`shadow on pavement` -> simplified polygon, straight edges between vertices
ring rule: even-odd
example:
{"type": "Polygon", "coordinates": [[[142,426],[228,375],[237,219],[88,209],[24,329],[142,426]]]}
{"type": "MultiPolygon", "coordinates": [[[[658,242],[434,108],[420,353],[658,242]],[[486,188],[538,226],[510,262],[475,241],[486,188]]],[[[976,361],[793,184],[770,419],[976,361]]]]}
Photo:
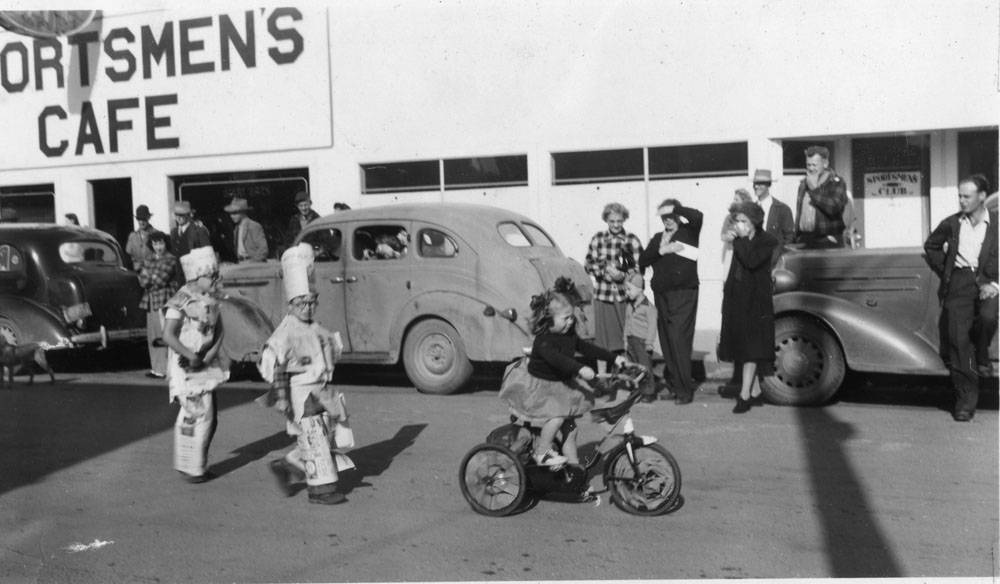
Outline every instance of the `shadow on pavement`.
{"type": "Polygon", "coordinates": [[[825,550],[830,576],[835,578],[884,577],[901,577],[902,570],[892,549],[879,526],[876,514],[869,504],[865,488],[851,464],[844,446],[854,433],[852,425],[834,419],[826,408],[797,408],[796,414],[808,464],[810,485],[825,545],[825,550]]]}
{"type": "MultiPolygon", "coordinates": [[[[18,384],[12,389],[0,389],[0,445],[0,494],[36,482],[53,473],[172,428],[176,418],[178,406],[167,403],[166,385],[81,385],[38,383],[34,385],[18,384]]],[[[226,390],[216,393],[219,411],[251,402],[260,391],[226,390]]]]}
{"type": "Polygon", "coordinates": [[[288,435],[284,430],[233,450],[230,454],[236,455],[210,465],[210,469],[216,476],[220,477],[267,456],[273,452],[286,449],[295,443],[295,438],[288,435]]]}
{"type": "Polygon", "coordinates": [[[368,477],[381,475],[388,468],[395,457],[414,444],[417,437],[427,426],[427,424],[410,424],[400,428],[392,438],[357,448],[349,451],[348,455],[356,465],[356,470],[345,472],[340,480],[342,491],[346,494],[350,493],[354,488],[362,486],[372,486],[363,480],[368,477]]]}
{"type": "MultiPolygon", "coordinates": [[[[923,376],[910,376],[887,374],[868,374],[850,373],[834,399],[839,402],[900,405],[934,408],[950,412],[954,406],[955,396],[949,377],[923,376]]],[[[981,380],[978,409],[997,410],[999,393],[996,378],[981,380]]]]}

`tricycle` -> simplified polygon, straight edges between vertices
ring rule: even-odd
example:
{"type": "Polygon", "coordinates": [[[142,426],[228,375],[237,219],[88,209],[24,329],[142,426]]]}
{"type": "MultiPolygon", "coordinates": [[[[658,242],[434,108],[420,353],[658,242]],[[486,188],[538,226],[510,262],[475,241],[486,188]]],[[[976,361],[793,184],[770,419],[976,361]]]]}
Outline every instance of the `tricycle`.
{"type": "MultiPolygon", "coordinates": [[[[600,504],[600,494],[608,492],[614,505],[626,512],[642,516],[658,516],[675,510],[682,505],[680,468],[672,454],[653,437],[638,435],[629,410],[642,397],[638,384],[647,373],[643,367],[633,364],[596,377],[594,395],[612,400],[621,389],[629,392],[627,397],[616,405],[590,410],[591,420],[610,426],[593,451],[582,458],[581,465],[543,466],[536,463],[531,455],[540,428],[512,415],[511,422],[491,431],[484,442],[472,448],[462,459],[459,476],[462,494],[475,512],[489,516],[506,516],[532,506],[541,498],[555,498],[600,504]],[[599,490],[589,486],[599,467],[605,488],[599,490]],[[615,445],[607,446],[614,439],[621,441],[615,445]]],[[[565,426],[556,440],[561,447],[561,437],[572,429],[565,426]]],[[[568,419],[566,424],[575,424],[574,419],[568,419]]]]}

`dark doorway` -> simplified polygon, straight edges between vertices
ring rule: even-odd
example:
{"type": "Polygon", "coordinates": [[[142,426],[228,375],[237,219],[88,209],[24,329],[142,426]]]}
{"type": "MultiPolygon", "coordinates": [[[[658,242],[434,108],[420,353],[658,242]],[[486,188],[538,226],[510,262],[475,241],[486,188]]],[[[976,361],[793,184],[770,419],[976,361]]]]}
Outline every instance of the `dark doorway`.
{"type": "MultiPolygon", "coordinates": [[[[89,181],[91,185],[94,214],[93,228],[112,234],[124,249],[129,233],[134,230],[131,178],[120,178],[118,179],[106,179],[89,181]]],[[[126,255],[125,262],[130,263],[129,259],[126,255]]]]}
{"type": "Polygon", "coordinates": [[[200,220],[209,231],[212,245],[218,253],[222,261],[235,262],[236,257],[233,239],[234,224],[224,209],[235,197],[246,199],[251,209],[247,216],[262,224],[267,240],[270,258],[277,258],[287,245],[289,221],[296,212],[294,197],[298,191],[309,191],[309,179],[308,168],[289,169],[176,176],[171,177],[174,183],[176,199],[190,202],[196,220],[200,220]]]}
{"type": "Polygon", "coordinates": [[[887,247],[921,245],[929,230],[930,157],[929,136],[925,134],[914,135],[853,139],[852,144],[853,175],[852,179],[856,224],[863,247],[887,247]]]}
{"type": "Polygon", "coordinates": [[[963,132],[958,133],[958,160],[959,180],[972,174],[980,173],[985,175],[989,181],[991,193],[998,191],[998,147],[998,129],[963,132]]]}

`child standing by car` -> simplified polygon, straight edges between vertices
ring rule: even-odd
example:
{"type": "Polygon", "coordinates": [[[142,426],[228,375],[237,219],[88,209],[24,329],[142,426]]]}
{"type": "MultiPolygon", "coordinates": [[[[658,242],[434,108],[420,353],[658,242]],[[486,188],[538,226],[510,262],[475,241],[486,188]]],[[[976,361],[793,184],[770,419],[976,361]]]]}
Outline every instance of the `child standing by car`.
{"type": "Polygon", "coordinates": [[[648,372],[641,383],[642,400],[648,403],[656,400],[656,385],[653,378],[651,355],[657,340],[657,313],[655,308],[644,294],[644,277],[638,273],[632,273],[625,280],[626,297],[628,298],[624,334],[627,359],[643,366],[648,372]]]}
{"type": "Polygon", "coordinates": [[[603,360],[621,365],[627,364],[627,360],[580,338],[575,332],[573,311],[580,299],[573,282],[561,276],[545,294],[532,296],[530,326],[535,336],[527,367],[521,361],[509,368],[499,395],[515,414],[530,423],[542,426],[533,456],[537,464],[556,468],[566,463],[579,465],[576,443],[576,429],[572,419],[588,412],[594,405],[594,396],[585,382],[594,379],[595,371],[574,358],[576,351],[589,359],[603,360]],[[564,427],[563,454],[557,453],[553,447],[555,436],[560,427],[564,427]]]}

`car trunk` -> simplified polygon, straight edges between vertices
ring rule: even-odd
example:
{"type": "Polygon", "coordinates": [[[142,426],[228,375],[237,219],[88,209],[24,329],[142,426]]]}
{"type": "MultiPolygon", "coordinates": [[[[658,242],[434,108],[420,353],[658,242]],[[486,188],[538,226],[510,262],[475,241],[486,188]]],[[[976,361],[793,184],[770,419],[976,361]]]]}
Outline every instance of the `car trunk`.
{"type": "Polygon", "coordinates": [[[69,278],[77,283],[76,289],[80,291],[79,303],[86,302],[89,306],[91,315],[85,320],[84,332],[93,332],[103,326],[109,331],[127,329],[146,328],[145,312],[138,307],[142,292],[134,274],[117,267],[91,267],[86,271],[75,269],[71,271],[69,278]]]}
{"type": "Polygon", "coordinates": [[[559,255],[553,248],[546,248],[552,250],[551,254],[543,254],[532,253],[528,258],[540,277],[543,285],[546,289],[552,287],[558,277],[563,276],[570,278],[575,284],[583,302],[581,310],[577,315],[577,334],[584,338],[593,338],[592,320],[593,316],[592,299],[593,295],[591,278],[585,271],[581,264],[572,259],[559,255]]]}

